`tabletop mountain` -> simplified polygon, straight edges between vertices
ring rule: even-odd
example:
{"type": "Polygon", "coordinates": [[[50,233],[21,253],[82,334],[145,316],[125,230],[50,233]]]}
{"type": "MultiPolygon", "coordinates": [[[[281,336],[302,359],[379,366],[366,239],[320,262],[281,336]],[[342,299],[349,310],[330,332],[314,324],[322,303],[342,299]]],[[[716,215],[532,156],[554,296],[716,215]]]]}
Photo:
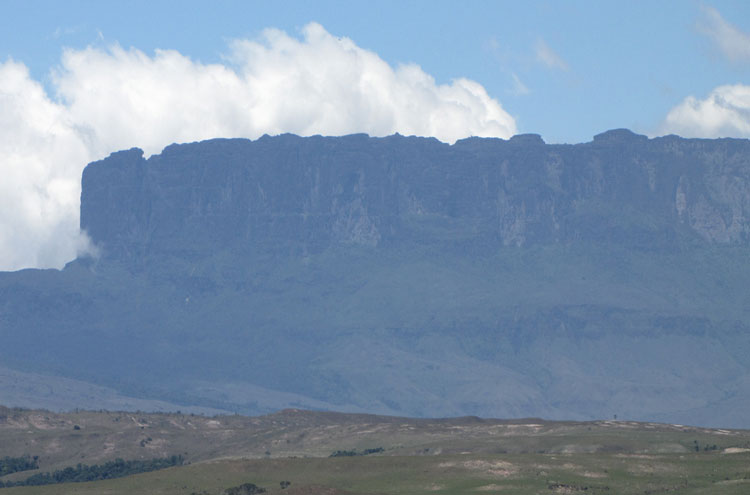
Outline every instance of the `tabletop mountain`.
{"type": "Polygon", "coordinates": [[[138,148],[116,153],[85,168],[82,184],[81,225],[98,248],[98,256],[77,259],[61,270],[29,270],[0,274],[0,364],[15,370],[76,379],[131,396],[244,413],[261,413],[289,406],[417,416],[466,415],[584,419],[612,417],[750,428],[750,149],[750,140],[686,140],[673,135],[654,139],[615,129],[578,145],[547,145],[536,135],[515,136],[509,140],[471,138],[449,145],[436,140],[395,135],[388,138],[265,136],[257,140],[225,139],[170,146],[147,160],[138,148]]]}

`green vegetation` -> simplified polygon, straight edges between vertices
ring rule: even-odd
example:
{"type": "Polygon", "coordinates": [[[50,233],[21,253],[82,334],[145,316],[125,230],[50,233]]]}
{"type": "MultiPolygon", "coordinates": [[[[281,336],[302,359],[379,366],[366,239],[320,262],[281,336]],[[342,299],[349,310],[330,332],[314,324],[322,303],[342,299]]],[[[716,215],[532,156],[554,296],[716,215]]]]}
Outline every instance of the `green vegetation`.
{"type": "Polygon", "coordinates": [[[329,457],[345,457],[360,456],[364,456],[377,453],[382,453],[385,449],[382,447],[378,447],[376,448],[371,448],[365,449],[361,451],[353,450],[338,450],[332,453],[329,457]]]}
{"type": "Polygon", "coordinates": [[[17,457],[5,457],[0,459],[0,477],[17,472],[33,470],[38,468],[38,456],[31,457],[28,455],[25,456],[17,457]]]}
{"type": "Polygon", "coordinates": [[[158,470],[182,464],[183,460],[182,456],[172,456],[165,458],[157,458],[147,461],[118,459],[99,465],[91,465],[79,464],[75,467],[69,467],[49,473],[39,473],[31,476],[24,480],[0,482],[0,487],[29,486],[36,486],[75,482],[85,482],[119,478],[135,474],[158,470]]]}
{"type": "Polygon", "coordinates": [[[235,487],[231,487],[225,490],[221,495],[252,495],[264,493],[267,491],[252,483],[245,483],[235,487]]]}
{"type": "Polygon", "coordinates": [[[260,492],[233,491],[235,487],[252,485],[270,495],[294,494],[313,495],[358,495],[371,494],[394,495],[460,495],[490,493],[515,495],[562,494],[581,493],[600,495],[638,495],[676,492],[682,495],[746,495],[750,489],[750,454],[691,453],[681,455],[616,453],[602,454],[487,454],[405,456],[360,456],[337,458],[307,458],[225,460],[208,463],[197,463],[154,473],[84,484],[9,489],[7,495],[100,495],[128,495],[138,493],[169,495],[235,495],[260,492]],[[282,489],[279,479],[292,479],[292,488],[282,489]]]}

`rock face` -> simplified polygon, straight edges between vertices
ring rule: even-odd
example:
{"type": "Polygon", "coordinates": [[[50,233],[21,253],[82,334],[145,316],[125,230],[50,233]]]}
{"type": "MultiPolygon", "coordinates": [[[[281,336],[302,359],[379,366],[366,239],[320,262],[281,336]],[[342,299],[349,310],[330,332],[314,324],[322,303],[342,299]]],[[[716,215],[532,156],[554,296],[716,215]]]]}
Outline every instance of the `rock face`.
{"type": "Polygon", "coordinates": [[[750,385],[750,142],[743,140],[688,140],[673,136],[653,139],[616,129],[579,145],[546,145],[538,135],[520,135],[508,140],[471,138],[449,145],[425,138],[348,136],[335,138],[284,136],[173,145],[146,160],[138,148],[117,153],[84,169],[80,224],[100,249],[100,258],[75,260],[62,271],[28,271],[0,274],[0,364],[97,383],[133,396],[255,414],[289,406],[410,415],[537,416],[580,419],[611,417],[749,427],[750,385]]]}
{"type": "Polygon", "coordinates": [[[215,251],[216,244],[238,250],[250,247],[273,251],[320,252],[335,243],[378,247],[413,241],[425,245],[444,237],[485,244],[487,248],[568,243],[578,241],[623,243],[634,247],[675,246],[691,235],[718,244],[747,243],[750,225],[746,219],[750,208],[749,161],[750,143],[743,140],[686,140],[673,136],[651,140],[624,129],[596,135],[593,142],[579,145],[545,145],[538,135],[519,135],[509,140],[470,138],[450,146],[431,139],[392,137],[375,140],[361,134],[337,138],[283,136],[256,140],[220,140],[167,147],[162,154],[146,160],[138,149],[117,153],[86,168],[83,177],[81,225],[104,248],[105,258],[136,259],[144,255],[169,255],[191,249],[197,255],[215,251]],[[424,231],[427,225],[443,233],[424,231]]]}

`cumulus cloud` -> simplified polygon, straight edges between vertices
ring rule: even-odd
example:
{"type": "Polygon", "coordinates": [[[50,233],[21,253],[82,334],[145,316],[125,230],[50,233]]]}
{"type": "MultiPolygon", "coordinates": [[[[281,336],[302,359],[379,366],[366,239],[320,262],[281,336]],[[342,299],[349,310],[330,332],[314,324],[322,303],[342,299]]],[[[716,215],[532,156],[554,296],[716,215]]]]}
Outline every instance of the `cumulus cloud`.
{"type": "Polygon", "coordinates": [[[719,50],[728,58],[732,61],[737,62],[750,61],[750,34],[744,32],[724,19],[721,15],[715,8],[704,6],[702,19],[698,22],[698,30],[710,39],[719,50]]]}
{"type": "Polygon", "coordinates": [[[537,40],[535,52],[537,60],[550,69],[554,69],[566,71],[569,71],[569,66],[566,61],[555,52],[548,45],[541,37],[537,40]]]}
{"type": "Polygon", "coordinates": [[[152,55],[118,46],[64,51],[59,67],[51,73],[52,96],[30,77],[25,65],[11,60],[0,64],[0,189],[0,270],[28,267],[60,267],[87,247],[87,240],[78,230],[80,175],[84,164],[117,150],[138,146],[151,155],[172,142],[186,142],[219,137],[249,137],[281,133],[337,135],[358,132],[379,136],[395,133],[434,136],[448,143],[469,135],[507,137],[516,133],[515,120],[476,82],[462,78],[441,85],[414,63],[393,68],[373,52],[358,47],[351,39],[334,37],[314,22],[303,29],[301,40],[271,28],[258,39],[233,41],[223,64],[202,64],[174,50],[158,50],[152,55]]]}
{"type": "Polygon", "coordinates": [[[53,266],[64,262],[57,253],[63,253],[68,260],[86,245],[85,238],[79,235],[77,216],[80,188],[79,184],[82,165],[91,160],[93,155],[70,119],[66,108],[50,100],[39,83],[31,79],[25,66],[12,60],[0,65],[0,178],[0,268],[13,269],[28,266],[53,266]]]}
{"type": "Polygon", "coordinates": [[[699,99],[691,96],[669,111],[662,126],[662,133],[672,133],[688,137],[705,137],[709,138],[722,137],[750,137],[750,86],[739,84],[735,85],[726,85],[715,88],[705,99],[699,99]]]}

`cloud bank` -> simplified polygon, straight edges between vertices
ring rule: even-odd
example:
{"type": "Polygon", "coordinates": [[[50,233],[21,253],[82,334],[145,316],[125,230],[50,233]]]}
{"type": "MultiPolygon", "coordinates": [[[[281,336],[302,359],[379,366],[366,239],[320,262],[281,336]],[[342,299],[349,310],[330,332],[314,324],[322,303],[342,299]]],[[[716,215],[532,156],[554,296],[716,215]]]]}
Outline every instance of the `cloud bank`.
{"type": "Polygon", "coordinates": [[[238,40],[232,43],[223,64],[203,64],[172,50],[158,50],[152,55],[118,46],[64,51],[59,67],[50,74],[54,95],[47,94],[22,63],[10,60],[0,65],[0,223],[0,271],[30,267],[59,267],[90,247],[85,236],[78,231],[80,175],[85,164],[117,150],[138,146],[148,154],[157,153],[167,144],[221,137],[256,137],[281,133],[338,135],[359,132],[380,136],[396,133],[433,136],[448,143],[469,135],[509,137],[517,132],[514,119],[477,82],[459,78],[448,84],[439,84],[415,64],[392,67],[373,52],[358,47],[351,39],[334,37],[321,26],[313,23],[303,28],[301,40],[278,30],[266,30],[258,40],[238,40]]]}
{"type": "Polygon", "coordinates": [[[11,61],[0,64],[0,269],[13,269],[32,266],[58,266],[73,257],[77,251],[86,247],[85,238],[79,235],[77,213],[80,191],[80,175],[83,165],[93,157],[85,136],[71,119],[66,107],[50,100],[41,85],[31,79],[24,65],[11,61]]]}

